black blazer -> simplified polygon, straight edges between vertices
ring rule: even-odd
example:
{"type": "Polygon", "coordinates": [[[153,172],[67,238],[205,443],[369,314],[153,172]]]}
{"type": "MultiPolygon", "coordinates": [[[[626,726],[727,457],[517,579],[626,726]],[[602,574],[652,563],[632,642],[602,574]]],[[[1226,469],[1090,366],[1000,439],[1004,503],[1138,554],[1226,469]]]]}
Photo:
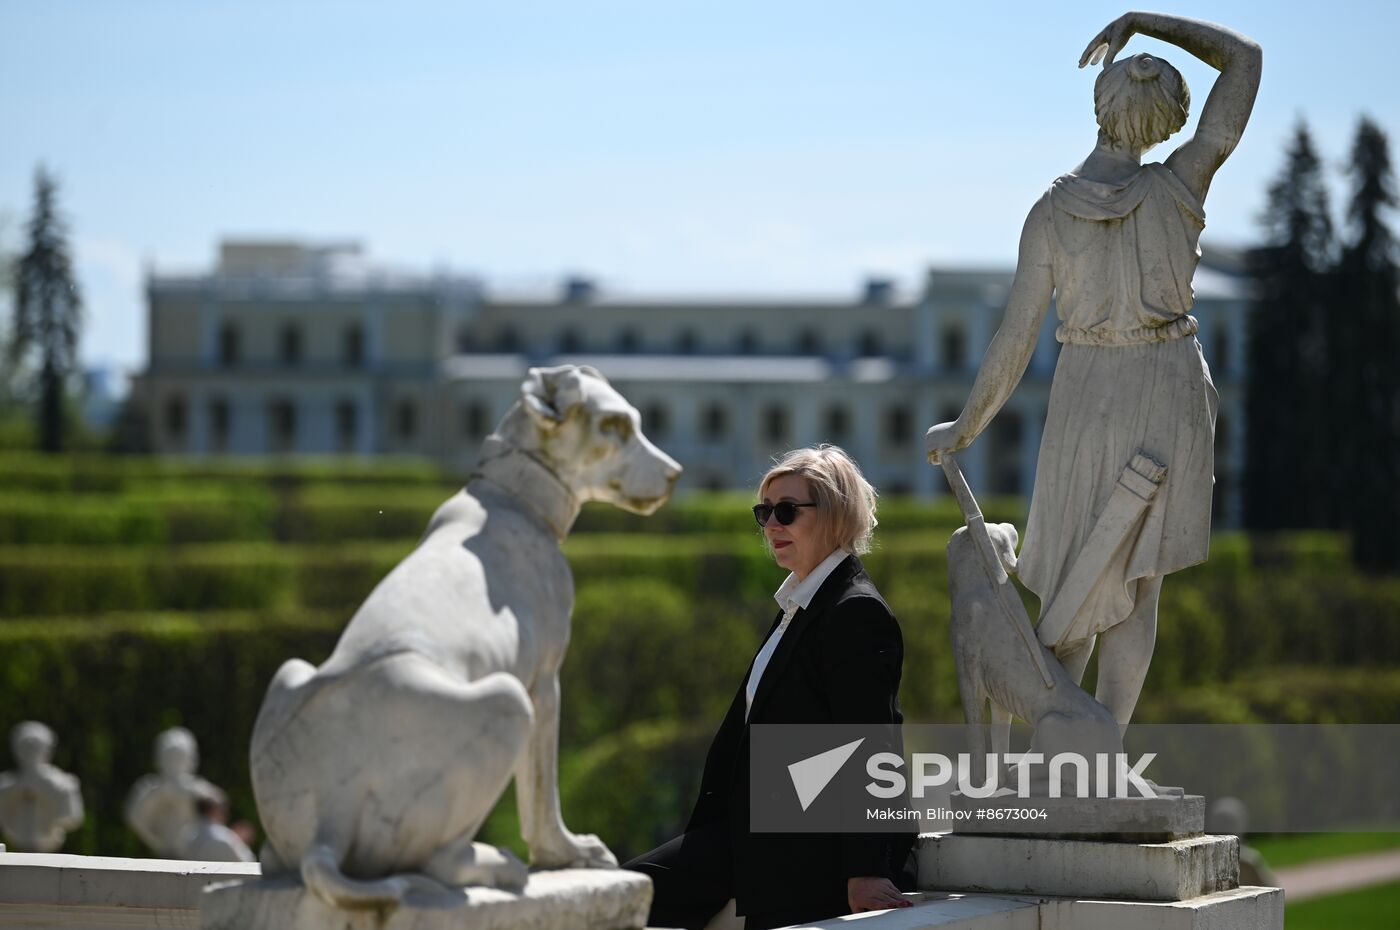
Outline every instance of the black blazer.
{"type": "MultiPolygon", "coordinates": [[[[805,609],[796,612],[766,667],[746,722],[745,693],[748,671],[708,752],[698,800],[686,830],[724,822],[728,827],[738,914],[769,912],[829,899],[836,913],[846,913],[846,879],[861,876],[885,876],[904,886],[910,877],[904,872],[915,834],[785,834],[749,832],[749,724],[818,724],[827,723],[900,724],[903,718],[897,698],[903,657],[902,635],[894,616],[854,554],[834,568],[805,609]]],[[[768,636],[782,619],[779,611],[768,636]]]]}

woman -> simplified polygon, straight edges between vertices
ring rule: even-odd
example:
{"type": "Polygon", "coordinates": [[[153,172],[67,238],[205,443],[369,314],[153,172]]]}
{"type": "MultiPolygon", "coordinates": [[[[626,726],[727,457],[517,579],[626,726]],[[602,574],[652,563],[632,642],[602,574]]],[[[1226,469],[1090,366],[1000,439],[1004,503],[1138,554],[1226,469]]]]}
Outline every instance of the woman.
{"type": "Polygon", "coordinates": [[[897,697],[904,648],[898,624],[856,557],[868,551],[875,520],[875,492],[843,449],[827,445],[786,453],[762,479],[754,512],[774,561],[791,572],[774,595],[781,609],[750,667],[709,750],[698,800],[684,834],[626,865],[652,877],[655,891],[648,926],[701,928],[733,898],[748,930],[759,930],[868,910],[908,906],[893,879],[903,878],[913,835],[749,833],[748,742],[750,724],[901,723],[897,697]]]}
{"type": "Polygon", "coordinates": [[[1204,200],[1215,172],[1234,149],[1248,120],[1260,79],[1261,53],[1255,42],[1220,26],[1163,14],[1129,13],[1110,24],[1088,44],[1079,67],[1104,59],[1104,69],[1095,83],[1098,144],[1082,164],[1057,180],[1027,216],[1008,307],[959,418],[928,430],[929,461],[968,446],[985,428],[1020,381],[1053,294],[1061,322],[1056,335],[1063,345],[1054,377],[1019,571],[1021,579],[1041,600],[1043,618],[1054,611],[1063,621],[1038,630],[1077,682],[1098,639],[1101,643],[1096,697],[1126,726],[1135,707],[1155,644],[1157,604],[1163,576],[1206,559],[1209,536],[1216,395],[1197,340],[1191,281],[1199,256],[1204,200]],[[1191,95],[1176,69],[1150,54],[1113,61],[1134,33],[1151,36],[1181,47],[1221,72],[1204,106],[1196,134],[1160,164],[1141,165],[1142,154],[1184,126],[1191,95]],[[1120,479],[1145,487],[1125,471],[1132,462],[1156,484],[1155,492],[1120,540],[1095,531],[1120,479]],[[1053,607],[1082,552],[1089,552],[1064,606],[1053,607]]]}

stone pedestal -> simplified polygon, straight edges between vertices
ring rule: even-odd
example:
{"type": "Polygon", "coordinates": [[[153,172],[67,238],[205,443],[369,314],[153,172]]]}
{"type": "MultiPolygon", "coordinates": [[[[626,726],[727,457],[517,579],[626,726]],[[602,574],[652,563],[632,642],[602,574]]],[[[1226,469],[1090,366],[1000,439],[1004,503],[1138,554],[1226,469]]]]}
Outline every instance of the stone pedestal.
{"type": "Polygon", "coordinates": [[[386,912],[374,910],[354,911],[334,909],[306,890],[295,875],[213,886],[204,893],[200,908],[202,930],[322,930],[331,926],[339,930],[633,930],[644,927],[652,892],[649,878],[631,871],[574,869],[533,873],[521,895],[488,888],[469,888],[446,895],[409,894],[399,906],[386,912]]]}
{"type": "Polygon", "coordinates": [[[1276,888],[1238,887],[1239,866],[1237,837],[1200,835],[1163,843],[1108,842],[1021,836],[926,834],[920,837],[918,850],[920,901],[914,908],[880,915],[865,930],[914,930],[928,926],[966,930],[1162,930],[1283,930],[1283,891],[1276,888]]]}
{"type": "Polygon", "coordinates": [[[1061,900],[1041,903],[1038,930],[1284,930],[1284,895],[1281,888],[1242,887],[1175,902],[1139,902],[1088,900],[1061,900]]]}
{"type": "Polygon", "coordinates": [[[967,813],[957,823],[957,833],[1028,835],[1073,839],[1103,839],[1118,843],[1163,843],[1202,835],[1205,823],[1205,803],[1203,795],[1179,795],[1154,798],[1020,798],[1013,794],[983,799],[970,798],[955,792],[950,799],[953,810],[967,813]]]}
{"type": "Polygon", "coordinates": [[[1145,901],[1179,901],[1238,887],[1239,866],[1238,839],[1232,836],[1202,836],[1160,844],[1121,843],[1027,837],[932,834],[921,836],[918,856],[920,889],[1085,897],[1145,901]]]}
{"type": "MultiPolygon", "coordinates": [[[[952,893],[924,893],[912,896],[917,902],[910,908],[860,915],[860,930],[1077,930],[1283,930],[1283,892],[1274,888],[1240,888],[1177,902],[1135,902],[952,893]]],[[[808,925],[819,930],[850,930],[852,917],[843,917],[808,925]]]]}

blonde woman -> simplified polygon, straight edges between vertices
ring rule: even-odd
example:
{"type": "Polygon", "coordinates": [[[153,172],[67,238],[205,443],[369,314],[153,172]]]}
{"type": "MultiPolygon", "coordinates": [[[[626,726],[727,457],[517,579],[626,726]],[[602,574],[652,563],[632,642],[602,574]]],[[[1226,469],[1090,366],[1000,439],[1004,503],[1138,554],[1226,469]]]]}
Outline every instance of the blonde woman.
{"type": "Polygon", "coordinates": [[[709,750],[698,800],[684,834],[626,865],[651,876],[656,890],[648,926],[701,928],[733,898],[748,930],[759,930],[864,911],[907,906],[895,881],[904,882],[912,834],[785,834],[749,832],[748,741],[752,724],[899,724],[902,720],[897,697],[903,656],[902,636],[895,617],[862,567],[858,555],[868,552],[875,524],[876,493],[852,459],[839,447],[824,445],[784,454],[760,482],[754,513],[774,562],[790,572],[775,594],[779,610],[754,659],[709,750]]]}

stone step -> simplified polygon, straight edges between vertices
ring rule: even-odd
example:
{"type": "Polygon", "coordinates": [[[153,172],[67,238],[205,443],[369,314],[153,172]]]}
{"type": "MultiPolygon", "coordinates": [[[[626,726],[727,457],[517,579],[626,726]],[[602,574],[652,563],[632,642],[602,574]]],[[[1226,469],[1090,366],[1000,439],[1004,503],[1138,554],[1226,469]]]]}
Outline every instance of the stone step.
{"type": "Polygon", "coordinates": [[[820,930],[849,930],[858,918],[860,930],[1074,930],[1284,930],[1284,901],[1281,889],[1250,887],[1232,889],[1177,902],[1137,902],[1068,898],[1011,897],[976,894],[927,894],[914,907],[833,919],[803,926],[820,930]]]}
{"type": "Polygon", "coordinates": [[[1279,888],[1241,887],[1177,902],[1132,902],[1097,900],[1060,900],[1044,902],[1040,907],[1040,921],[1037,930],[1212,930],[1284,930],[1284,892],[1279,888]]]}
{"type": "Polygon", "coordinates": [[[1239,877],[1238,839],[1233,836],[1203,836],[1163,843],[1126,843],[1079,840],[957,834],[925,834],[919,837],[919,889],[931,891],[973,891],[1022,895],[1063,896],[1149,901],[1181,901],[1235,888],[1239,877]]]}
{"type": "Polygon", "coordinates": [[[242,878],[256,878],[261,872],[256,863],[224,863],[50,854],[0,853],[0,927],[68,927],[77,930],[108,930],[115,927],[150,928],[198,928],[200,895],[207,885],[242,878]]]}
{"type": "Polygon", "coordinates": [[[411,892],[398,907],[383,913],[376,910],[335,910],[305,889],[299,878],[291,874],[254,882],[229,883],[212,887],[204,893],[200,907],[203,930],[322,930],[331,926],[341,930],[620,930],[643,928],[650,905],[652,889],[650,879],[639,873],[620,870],[567,869],[532,873],[522,894],[515,894],[491,888],[472,887],[437,896],[411,892]]]}
{"type": "Polygon", "coordinates": [[[982,799],[971,798],[955,792],[950,799],[952,808],[963,813],[957,821],[956,832],[983,835],[1034,835],[1042,838],[1101,839],[1113,842],[1162,843],[1199,836],[1204,833],[1205,803],[1203,795],[1178,795],[1153,798],[1020,798],[1013,794],[982,799]]]}

